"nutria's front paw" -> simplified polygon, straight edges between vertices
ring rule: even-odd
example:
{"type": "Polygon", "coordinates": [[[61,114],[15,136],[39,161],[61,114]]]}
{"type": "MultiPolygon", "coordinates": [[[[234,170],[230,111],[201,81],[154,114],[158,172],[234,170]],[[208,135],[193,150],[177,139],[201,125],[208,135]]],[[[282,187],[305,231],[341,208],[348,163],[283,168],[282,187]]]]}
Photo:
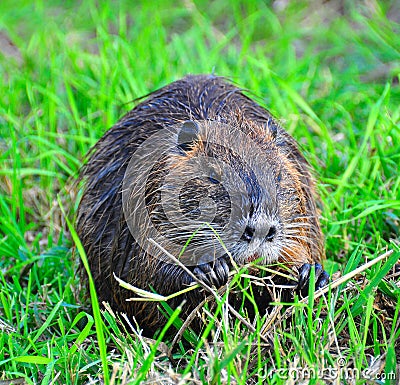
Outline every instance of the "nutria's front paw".
{"type": "Polygon", "coordinates": [[[315,268],[315,291],[325,286],[329,283],[330,278],[328,272],[324,271],[321,265],[319,264],[312,265],[308,263],[304,263],[299,269],[299,273],[298,284],[295,290],[303,296],[307,296],[309,287],[310,279],[310,275],[312,266],[316,267],[315,268]]]}
{"type": "Polygon", "coordinates": [[[204,263],[195,267],[193,271],[196,276],[206,284],[211,287],[214,286],[218,288],[226,284],[228,280],[229,271],[229,267],[227,262],[224,258],[220,258],[215,260],[208,263],[204,263]]]}

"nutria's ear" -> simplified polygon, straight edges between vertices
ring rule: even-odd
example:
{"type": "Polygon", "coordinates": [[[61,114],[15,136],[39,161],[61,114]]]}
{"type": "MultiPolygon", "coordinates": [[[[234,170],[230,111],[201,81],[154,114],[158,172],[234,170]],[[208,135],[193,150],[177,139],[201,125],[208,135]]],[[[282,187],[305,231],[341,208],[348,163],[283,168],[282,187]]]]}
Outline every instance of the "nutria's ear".
{"type": "Polygon", "coordinates": [[[265,125],[267,133],[269,131],[273,139],[276,139],[277,133],[278,128],[276,124],[273,120],[274,119],[268,119],[268,121],[265,125]]]}
{"type": "Polygon", "coordinates": [[[275,123],[272,123],[270,126],[270,130],[273,138],[276,139],[278,127],[277,126],[275,123]]]}
{"type": "Polygon", "coordinates": [[[192,121],[188,121],[184,122],[178,134],[178,146],[180,150],[186,151],[190,150],[194,143],[199,139],[199,135],[200,131],[198,126],[196,122],[192,121]]]}

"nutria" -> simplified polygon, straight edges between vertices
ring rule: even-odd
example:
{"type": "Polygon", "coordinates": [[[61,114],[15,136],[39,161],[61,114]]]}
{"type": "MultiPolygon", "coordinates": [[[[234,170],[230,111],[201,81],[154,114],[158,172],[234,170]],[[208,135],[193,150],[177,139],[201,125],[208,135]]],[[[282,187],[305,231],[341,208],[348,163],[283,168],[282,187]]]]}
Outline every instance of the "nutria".
{"type": "MultiPolygon", "coordinates": [[[[152,93],[105,133],[92,150],[81,172],[84,188],[78,210],[77,231],[86,252],[100,302],[107,301],[113,309],[134,317],[146,335],[151,335],[165,324],[166,320],[160,311],[156,302],[126,302],[135,294],[120,286],[113,275],[137,287],[166,295],[179,291],[191,283],[193,278],[179,266],[171,262],[148,238],[153,239],[172,254],[179,256],[195,275],[205,282],[218,288],[227,282],[232,260],[239,265],[257,259],[266,264],[278,261],[297,266],[300,272],[299,287],[307,286],[311,263],[316,265],[317,289],[328,282],[328,275],[320,265],[324,257],[323,237],[319,224],[314,181],[307,162],[301,153],[295,141],[273,118],[268,111],[243,94],[241,90],[223,78],[211,75],[188,76],[152,93]]],[[[186,295],[183,314],[188,314],[204,298],[200,288],[186,295]]],[[[168,302],[173,309],[183,301],[181,296],[168,302]]]]}

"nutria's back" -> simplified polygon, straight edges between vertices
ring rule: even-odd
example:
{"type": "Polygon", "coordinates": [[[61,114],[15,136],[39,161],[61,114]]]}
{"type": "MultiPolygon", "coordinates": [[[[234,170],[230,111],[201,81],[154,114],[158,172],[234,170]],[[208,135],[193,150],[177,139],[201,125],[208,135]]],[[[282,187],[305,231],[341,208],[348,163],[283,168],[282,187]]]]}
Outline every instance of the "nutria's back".
{"type": "MultiPolygon", "coordinates": [[[[86,184],[78,212],[77,229],[86,252],[100,301],[108,301],[112,308],[134,316],[148,335],[166,323],[154,302],[125,302],[134,294],[118,286],[113,274],[137,287],[167,295],[182,289],[192,281],[191,277],[179,267],[170,263],[160,250],[149,244],[148,237],[155,238],[159,244],[175,255],[186,246],[181,258],[197,274],[210,277],[210,283],[221,284],[226,281],[229,262],[225,246],[237,264],[241,264],[259,258],[267,264],[278,260],[300,266],[305,263],[320,262],[324,256],[323,239],[318,220],[313,179],[306,161],[300,152],[293,138],[282,129],[266,110],[244,95],[242,91],[222,78],[214,76],[188,76],[155,92],[127,114],[101,138],[92,151],[81,175],[86,184]],[[220,233],[224,243],[224,248],[216,241],[215,232],[220,233]]],[[[187,296],[184,312],[188,312],[199,303],[199,290],[187,296]]],[[[174,308],[183,301],[180,297],[168,303],[174,308]]]]}

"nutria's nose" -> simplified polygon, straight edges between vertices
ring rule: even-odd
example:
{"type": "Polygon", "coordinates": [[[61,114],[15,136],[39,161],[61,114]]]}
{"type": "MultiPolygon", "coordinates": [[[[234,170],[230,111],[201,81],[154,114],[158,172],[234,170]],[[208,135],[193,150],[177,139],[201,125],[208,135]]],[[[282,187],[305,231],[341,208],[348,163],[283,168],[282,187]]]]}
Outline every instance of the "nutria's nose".
{"type": "Polygon", "coordinates": [[[267,236],[266,234],[265,240],[269,242],[272,242],[274,238],[276,233],[276,229],[275,226],[271,226],[268,231],[267,236]]]}
{"type": "MultiPolygon", "coordinates": [[[[243,234],[242,235],[241,239],[249,243],[250,243],[254,236],[256,229],[252,226],[247,225],[243,234]]],[[[265,241],[272,242],[275,237],[276,233],[276,228],[275,226],[271,226],[268,230],[268,231],[265,237],[265,241]]]]}
{"type": "Polygon", "coordinates": [[[249,243],[252,239],[254,235],[255,231],[255,228],[251,226],[247,225],[245,229],[244,233],[243,233],[241,238],[245,241],[249,243]]]}

